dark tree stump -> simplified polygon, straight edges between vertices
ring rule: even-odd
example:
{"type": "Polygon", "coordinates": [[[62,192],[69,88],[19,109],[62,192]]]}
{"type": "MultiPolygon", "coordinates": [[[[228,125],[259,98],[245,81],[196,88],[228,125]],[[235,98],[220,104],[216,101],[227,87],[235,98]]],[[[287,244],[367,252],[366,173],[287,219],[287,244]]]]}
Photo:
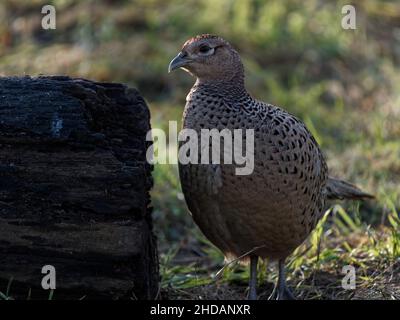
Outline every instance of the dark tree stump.
{"type": "Polygon", "coordinates": [[[152,299],[158,294],[158,264],[155,238],[152,233],[149,191],[152,185],[151,167],[146,160],[146,151],[149,144],[145,139],[146,133],[150,129],[149,112],[145,102],[137,91],[120,84],[98,83],[65,77],[18,78],[0,78],[0,291],[5,293],[8,281],[12,278],[10,296],[26,297],[31,288],[31,299],[48,298],[49,292],[41,288],[42,277],[41,270],[44,265],[53,265],[56,269],[57,281],[54,299],[101,298],[125,298],[152,299]]]}

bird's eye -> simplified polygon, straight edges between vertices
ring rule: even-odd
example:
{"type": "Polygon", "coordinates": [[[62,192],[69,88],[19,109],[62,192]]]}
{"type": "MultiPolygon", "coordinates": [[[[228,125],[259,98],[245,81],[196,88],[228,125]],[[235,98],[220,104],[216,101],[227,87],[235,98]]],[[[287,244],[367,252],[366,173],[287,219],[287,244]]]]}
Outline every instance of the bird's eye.
{"type": "Polygon", "coordinates": [[[205,53],[209,51],[211,48],[209,46],[205,45],[204,45],[200,47],[199,50],[201,53],[205,53]]]}
{"type": "Polygon", "coordinates": [[[214,51],[215,50],[207,45],[201,45],[199,49],[199,53],[202,55],[209,55],[213,54],[214,51]]]}

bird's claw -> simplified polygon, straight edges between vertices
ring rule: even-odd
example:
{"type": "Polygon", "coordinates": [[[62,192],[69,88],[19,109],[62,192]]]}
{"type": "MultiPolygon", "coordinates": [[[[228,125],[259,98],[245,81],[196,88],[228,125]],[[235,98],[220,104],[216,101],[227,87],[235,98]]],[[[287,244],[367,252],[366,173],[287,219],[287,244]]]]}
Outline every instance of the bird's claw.
{"type": "Polygon", "coordinates": [[[274,288],[273,292],[272,293],[269,297],[268,300],[296,300],[296,299],[290,289],[289,290],[286,286],[282,288],[274,288]]]}

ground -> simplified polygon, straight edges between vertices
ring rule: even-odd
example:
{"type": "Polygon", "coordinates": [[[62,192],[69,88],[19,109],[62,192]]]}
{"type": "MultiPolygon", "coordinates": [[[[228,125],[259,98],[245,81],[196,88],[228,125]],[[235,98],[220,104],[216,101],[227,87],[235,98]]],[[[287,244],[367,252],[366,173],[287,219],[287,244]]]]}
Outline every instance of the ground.
{"type": "MultiPolygon", "coordinates": [[[[372,228],[358,218],[353,219],[345,212],[341,206],[335,205],[331,211],[327,211],[324,218],[308,241],[297,250],[287,261],[288,271],[288,283],[298,299],[400,299],[400,275],[399,244],[398,239],[393,237],[393,228],[382,226],[372,228]],[[355,267],[356,281],[354,290],[343,290],[342,282],[346,274],[342,268],[347,265],[355,267]]],[[[162,289],[160,297],[164,299],[244,299],[247,293],[248,268],[237,264],[230,265],[218,274],[223,265],[222,258],[218,250],[202,239],[195,241],[189,239],[180,244],[179,249],[162,256],[162,289]]],[[[276,263],[264,261],[259,264],[259,299],[267,299],[271,293],[277,278],[276,263]]],[[[393,223],[397,229],[399,221],[393,223]]]]}
{"type": "MultiPolygon", "coordinates": [[[[104,81],[123,82],[138,88],[145,98],[151,110],[153,128],[168,128],[168,120],[180,120],[187,93],[194,80],[182,72],[167,74],[168,63],[176,54],[185,40],[193,35],[206,32],[219,34],[231,42],[239,51],[244,61],[248,89],[257,98],[283,107],[303,120],[319,142],[326,156],[332,175],[351,181],[377,197],[373,202],[333,202],[325,217],[309,240],[288,259],[288,283],[299,299],[400,299],[400,222],[399,218],[400,194],[400,4],[396,1],[355,1],[357,16],[357,30],[344,30],[341,26],[341,8],[347,1],[315,1],[285,0],[259,1],[215,0],[89,1],[65,0],[53,1],[57,9],[57,30],[44,32],[40,27],[40,8],[46,1],[3,0],[0,6],[0,71],[1,75],[42,74],[65,74],[104,81]],[[344,265],[354,265],[356,273],[356,290],[342,289],[344,265]]],[[[241,299],[246,297],[248,270],[236,263],[226,267],[218,279],[213,276],[223,267],[223,258],[220,252],[207,241],[191,220],[181,192],[176,165],[157,165],[154,172],[155,184],[152,192],[154,225],[159,244],[162,280],[159,299],[241,299]]],[[[259,288],[260,298],[267,298],[276,279],[276,271],[273,263],[265,262],[260,263],[259,288]]],[[[0,288],[5,297],[8,288],[0,288]]]]}

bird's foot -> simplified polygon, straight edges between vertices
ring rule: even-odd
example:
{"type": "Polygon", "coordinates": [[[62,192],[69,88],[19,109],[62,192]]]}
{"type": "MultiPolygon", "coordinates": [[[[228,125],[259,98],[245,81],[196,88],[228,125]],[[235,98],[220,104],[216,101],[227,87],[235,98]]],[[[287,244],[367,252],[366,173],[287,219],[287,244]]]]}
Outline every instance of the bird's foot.
{"type": "Polygon", "coordinates": [[[290,289],[285,286],[281,288],[279,288],[275,287],[271,295],[269,296],[268,300],[296,300],[296,299],[290,289]]]}
{"type": "Polygon", "coordinates": [[[278,292],[278,295],[277,300],[296,300],[296,299],[293,294],[289,288],[285,287],[283,291],[284,292],[278,292]]]}
{"type": "Polygon", "coordinates": [[[286,284],[285,271],[285,259],[281,259],[280,261],[279,259],[279,272],[277,284],[274,289],[270,297],[269,296],[269,300],[296,300],[294,296],[287,286],[286,284]]]}
{"type": "Polygon", "coordinates": [[[256,290],[250,290],[248,296],[248,298],[246,299],[251,300],[257,300],[257,295],[255,291],[256,290]]]}

